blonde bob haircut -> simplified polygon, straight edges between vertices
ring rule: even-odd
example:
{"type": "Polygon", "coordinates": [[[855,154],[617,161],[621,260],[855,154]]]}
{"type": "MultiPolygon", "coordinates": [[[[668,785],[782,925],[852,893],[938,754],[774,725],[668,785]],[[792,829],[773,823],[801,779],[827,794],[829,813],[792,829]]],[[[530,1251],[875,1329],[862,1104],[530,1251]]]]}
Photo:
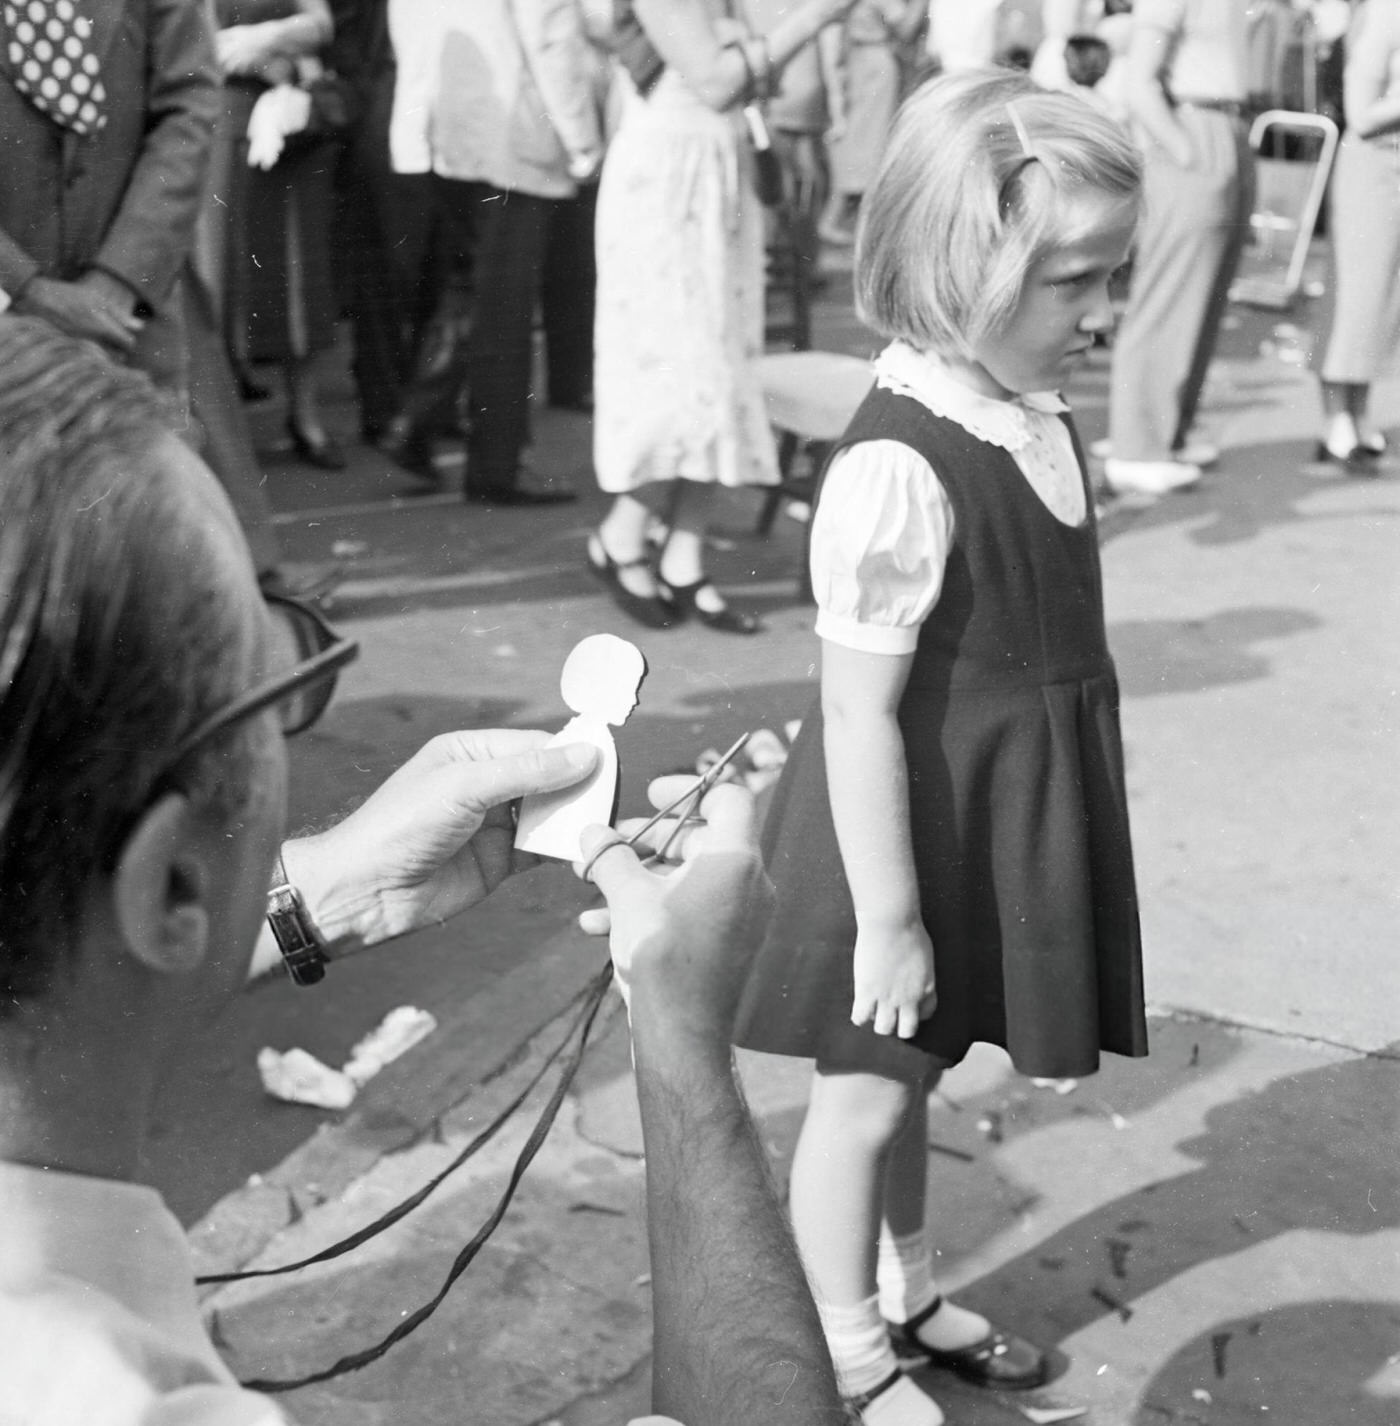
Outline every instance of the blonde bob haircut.
{"type": "Polygon", "coordinates": [[[978,341],[999,331],[1012,316],[1032,265],[1049,247],[1077,240],[1084,208],[1073,200],[1090,194],[1118,196],[1135,211],[1141,198],[1141,159],[1135,147],[1114,123],[1077,96],[1044,91],[1018,72],[983,69],[934,78],[912,94],[897,114],[879,171],[864,200],[857,234],[855,272],[856,309],[863,322],[888,339],[902,339],[919,349],[967,359],[978,341]]]}

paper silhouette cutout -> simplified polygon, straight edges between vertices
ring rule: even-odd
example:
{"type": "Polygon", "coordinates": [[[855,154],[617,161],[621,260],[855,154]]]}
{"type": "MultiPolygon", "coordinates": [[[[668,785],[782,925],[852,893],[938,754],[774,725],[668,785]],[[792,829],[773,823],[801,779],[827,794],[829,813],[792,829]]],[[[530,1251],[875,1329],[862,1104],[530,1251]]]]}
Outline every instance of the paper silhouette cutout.
{"type": "Polygon", "coordinates": [[[579,837],[586,826],[612,823],[618,795],[619,767],[615,743],[609,725],[622,726],[636,706],[639,689],[647,670],[645,658],[635,645],[609,633],[585,637],[570,653],[561,672],[560,688],[565,704],[577,714],[549,743],[549,747],[587,741],[602,753],[598,767],[586,780],[559,791],[525,796],[520,806],[515,845],[520,850],[570,861],[583,860],[579,837]]]}

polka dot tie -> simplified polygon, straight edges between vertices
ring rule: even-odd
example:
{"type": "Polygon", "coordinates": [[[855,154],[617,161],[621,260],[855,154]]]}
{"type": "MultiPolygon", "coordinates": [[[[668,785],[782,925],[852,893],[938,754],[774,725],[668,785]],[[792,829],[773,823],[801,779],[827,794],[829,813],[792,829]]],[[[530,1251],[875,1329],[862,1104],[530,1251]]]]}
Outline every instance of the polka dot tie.
{"type": "Polygon", "coordinates": [[[101,78],[100,63],[91,45],[92,23],[87,17],[78,13],[74,0],[3,0],[4,15],[8,33],[7,51],[12,83],[36,108],[59,124],[85,137],[100,132],[106,122],[106,92],[101,78]]]}

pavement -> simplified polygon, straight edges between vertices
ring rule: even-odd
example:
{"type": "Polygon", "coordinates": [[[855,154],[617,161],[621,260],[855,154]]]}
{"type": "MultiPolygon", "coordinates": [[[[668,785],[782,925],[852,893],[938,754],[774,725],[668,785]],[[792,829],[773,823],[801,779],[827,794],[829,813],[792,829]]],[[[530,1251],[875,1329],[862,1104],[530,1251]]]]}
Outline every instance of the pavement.
{"type": "MultiPolygon", "coordinates": [[[[1118,661],[1151,1007],[1152,1053],[1076,1084],[1032,1086],[987,1046],[946,1076],[932,1102],[930,1211],[945,1289],[1055,1351],[1055,1379],[1030,1395],[989,1395],[931,1370],[923,1379],[955,1426],[1010,1426],[1059,1407],[1093,1426],[1343,1426],[1400,1424],[1400,1180],[1394,1163],[1400,1090],[1396,630],[1400,625],[1400,460],[1375,479],[1352,479],[1308,462],[1319,417],[1315,392],[1299,361],[1309,316],[1235,312],[1208,390],[1206,415],[1226,454],[1200,489],[1156,502],[1119,503],[1107,518],[1104,567],[1110,639],[1118,661]]],[[[269,983],[246,996],[167,1099],[151,1171],[188,1223],[205,1270],[291,1262],[356,1230],[444,1169],[538,1071],[566,1028],[562,1012],[602,958],[571,923],[584,898],[563,870],[523,876],[465,925],[335,969],[313,1017],[306,993],[269,983]],[[257,1044],[301,1044],[335,1063],[384,1008],[409,1001],[433,1008],[441,1028],[373,1082],[344,1116],[266,1104],[250,1071],[257,1044]]],[[[596,493],[568,510],[482,512],[449,492],[413,497],[408,479],[364,451],[344,478],[276,466],[271,488],[290,556],[349,562],[336,617],[365,644],[334,711],[295,760],[296,815],[317,822],[361,795],[425,735],[457,723],[563,724],[556,670],[576,638],[605,628],[634,636],[582,568],[581,536],[603,507],[596,493]]],[[[624,1026],[611,1001],[553,1128],[494,1233],[433,1318],[372,1366],[286,1395],[288,1411],[310,1426],[488,1421],[495,1426],[613,1426],[648,1408],[650,1312],[640,1136],[624,1026]]],[[[518,1116],[405,1221],[350,1255],[294,1275],[215,1289],[204,1300],[212,1331],[244,1378],[300,1377],[380,1339],[440,1289],[459,1250],[491,1213],[557,1065],[518,1116]]],[[[639,805],[642,782],[749,728],[798,717],[813,688],[816,648],[796,585],[802,527],[783,518],[767,542],[752,535],[757,503],[743,492],[726,505],[715,559],[720,581],[764,615],[769,632],[749,641],[687,627],[642,639],[651,667],[640,711],[621,733],[625,805],[639,805]]],[[[780,1184],[804,1108],[806,1064],[746,1055],[744,1079],[780,1184]]],[[[534,456],[549,474],[587,481],[587,421],[541,410],[534,456]]],[[[867,350],[837,275],[818,312],[818,345],[867,350]]],[[[1085,438],[1104,433],[1107,372],[1101,359],[1072,388],[1085,438]]],[[[1381,422],[1400,428],[1400,381],[1375,391],[1381,422]]]]}

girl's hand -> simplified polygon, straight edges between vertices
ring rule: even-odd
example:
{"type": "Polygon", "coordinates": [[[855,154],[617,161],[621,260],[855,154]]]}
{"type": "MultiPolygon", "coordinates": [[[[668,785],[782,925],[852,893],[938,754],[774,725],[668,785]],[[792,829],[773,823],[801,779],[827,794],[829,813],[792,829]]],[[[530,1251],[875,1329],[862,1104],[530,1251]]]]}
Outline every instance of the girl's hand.
{"type": "Polygon", "coordinates": [[[933,950],[926,930],[920,922],[897,927],[859,928],[854,955],[854,996],[851,1021],[858,1026],[871,1023],[875,1034],[887,1035],[893,1032],[906,1039],[913,1037],[921,1018],[931,1014],[936,1004],[933,950]]]}

